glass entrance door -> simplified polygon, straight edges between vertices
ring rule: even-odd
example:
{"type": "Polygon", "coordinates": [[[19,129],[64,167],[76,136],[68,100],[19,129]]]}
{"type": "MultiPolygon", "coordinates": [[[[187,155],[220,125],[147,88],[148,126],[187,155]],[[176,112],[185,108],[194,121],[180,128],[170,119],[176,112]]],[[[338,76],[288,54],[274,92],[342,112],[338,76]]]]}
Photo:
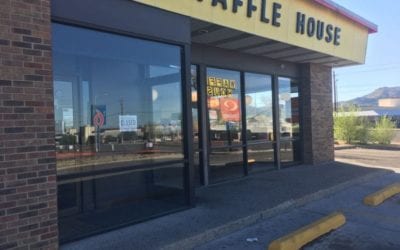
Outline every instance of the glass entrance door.
{"type": "Polygon", "coordinates": [[[240,72],[213,68],[207,68],[207,98],[209,138],[209,174],[210,182],[216,182],[235,177],[239,177],[244,175],[243,153],[242,117],[241,104],[241,77],[240,72]]]}
{"type": "Polygon", "coordinates": [[[245,87],[246,127],[247,149],[248,167],[249,171],[268,168],[274,168],[274,139],[273,106],[272,81],[272,77],[268,75],[249,73],[245,73],[245,87]]]}
{"type": "Polygon", "coordinates": [[[236,71],[217,68],[206,67],[202,66],[192,66],[192,110],[194,127],[193,131],[194,145],[194,153],[196,165],[197,185],[213,183],[246,175],[250,172],[261,170],[279,169],[281,165],[290,165],[301,162],[301,148],[299,98],[299,90],[298,81],[288,78],[263,74],[236,71]]]}

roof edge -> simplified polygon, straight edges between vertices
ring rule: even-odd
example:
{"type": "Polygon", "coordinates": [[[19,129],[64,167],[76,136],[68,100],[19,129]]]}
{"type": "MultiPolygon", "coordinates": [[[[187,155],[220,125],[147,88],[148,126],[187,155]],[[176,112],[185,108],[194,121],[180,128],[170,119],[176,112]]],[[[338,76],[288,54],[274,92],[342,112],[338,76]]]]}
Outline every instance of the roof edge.
{"type": "Polygon", "coordinates": [[[378,26],[375,24],[362,17],[347,9],[334,2],[331,0],[312,0],[315,2],[346,17],[355,22],[367,28],[369,33],[376,33],[378,30],[378,26]]]}

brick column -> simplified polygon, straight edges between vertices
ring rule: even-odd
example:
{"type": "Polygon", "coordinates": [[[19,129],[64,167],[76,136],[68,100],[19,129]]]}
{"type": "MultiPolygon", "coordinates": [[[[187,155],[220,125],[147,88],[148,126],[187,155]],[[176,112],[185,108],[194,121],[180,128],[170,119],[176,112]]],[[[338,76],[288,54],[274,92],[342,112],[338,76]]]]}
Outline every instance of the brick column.
{"type": "Polygon", "coordinates": [[[333,121],[332,85],[331,68],[325,66],[313,64],[302,65],[302,107],[303,113],[302,118],[303,140],[303,159],[305,164],[316,164],[333,161],[334,157],[333,121]]]}
{"type": "Polygon", "coordinates": [[[53,94],[51,54],[50,0],[1,0],[0,7],[0,249],[58,249],[57,210],[57,195],[55,153],[54,129],[53,94]]]}

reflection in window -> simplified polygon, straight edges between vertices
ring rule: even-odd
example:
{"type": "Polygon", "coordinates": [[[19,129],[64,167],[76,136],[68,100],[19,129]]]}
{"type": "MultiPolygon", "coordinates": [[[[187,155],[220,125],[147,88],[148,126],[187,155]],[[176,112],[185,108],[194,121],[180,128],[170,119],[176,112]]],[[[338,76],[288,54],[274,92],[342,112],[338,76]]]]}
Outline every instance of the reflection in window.
{"type": "Polygon", "coordinates": [[[241,117],[240,74],[239,72],[219,69],[207,68],[207,95],[210,129],[210,139],[213,146],[231,146],[235,144],[241,144],[241,117]]]}
{"type": "Polygon", "coordinates": [[[246,111],[247,133],[247,139],[249,143],[260,141],[273,141],[273,117],[272,100],[271,77],[266,75],[262,75],[249,73],[245,73],[245,91],[246,111]]]}
{"type": "Polygon", "coordinates": [[[59,180],[60,228],[61,240],[70,240],[93,232],[110,228],[126,222],[140,220],[185,205],[183,182],[182,103],[181,56],[179,47],[58,24],[53,24],[54,95],[57,153],[57,168],[59,180]]]}
{"type": "Polygon", "coordinates": [[[273,167],[274,159],[274,148],[272,143],[261,143],[257,144],[249,144],[247,149],[248,151],[248,157],[249,161],[248,168],[249,166],[249,171],[261,169],[270,169],[275,167],[273,167]]]}
{"type": "Polygon", "coordinates": [[[297,82],[287,78],[279,78],[279,101],[280,121],[280,125],[281,139],[287,138],[296,139],[299,137],[299,97],[298,86],[297,82]]]}
{"type": "Polygon", "coordinates": [[[74,104],[72,86],[72,81],[60,80],[55,80],[54,83],[54,98],[55,96],[54,102],[55,118],[56,122],[55,127],[56,133],[64,135],[69,131],[74,128],[74,120],[73,116],[74,104]]]}
{"type": "Polygon", "coordinates": [[[214,182],[229,178],[243,176],[243,160],[241,112],[241,90],[240,72],[225,70],[221,69],[207,68],[207,95],[209,122],[209,134],[211,145],[209,158],[210,166],[210,180],[214,182]]]}
{"type": "Polygon", "coordinates": [[[280,123],[281,142],[281,146],[280,153],[282,162],[296,162],[301,161],[300,131],[299,106],[299,89],[298,82],[292,79],[284,78],[279,77],[279,101],[280,123]]]}
{"type": "Polygon", "coordinates": [[[251,73],[245,73],[245,90],[246,112],[247,133],[246,133],[248,146],[247,148],[248,158],[251,163],[249,166],[250,171],[257,168],[264,168],[268,166],[264,163],[270,163],[269,166],[274,162],[273,135],[273,122],[272,81],[271,76],[251,73]]]}

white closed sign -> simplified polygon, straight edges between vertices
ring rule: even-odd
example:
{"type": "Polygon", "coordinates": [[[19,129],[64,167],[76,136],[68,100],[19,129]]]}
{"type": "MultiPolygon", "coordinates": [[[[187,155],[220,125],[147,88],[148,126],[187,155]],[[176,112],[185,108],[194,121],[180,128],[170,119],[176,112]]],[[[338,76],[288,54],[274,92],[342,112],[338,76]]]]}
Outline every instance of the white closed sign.
{"type": "Polygon", "coordinates": [[[137,129],[137,116],[135,115],[120,115],[119,118],[119,126],[120,132],[129,132],[136,131],[137,129]]]}

